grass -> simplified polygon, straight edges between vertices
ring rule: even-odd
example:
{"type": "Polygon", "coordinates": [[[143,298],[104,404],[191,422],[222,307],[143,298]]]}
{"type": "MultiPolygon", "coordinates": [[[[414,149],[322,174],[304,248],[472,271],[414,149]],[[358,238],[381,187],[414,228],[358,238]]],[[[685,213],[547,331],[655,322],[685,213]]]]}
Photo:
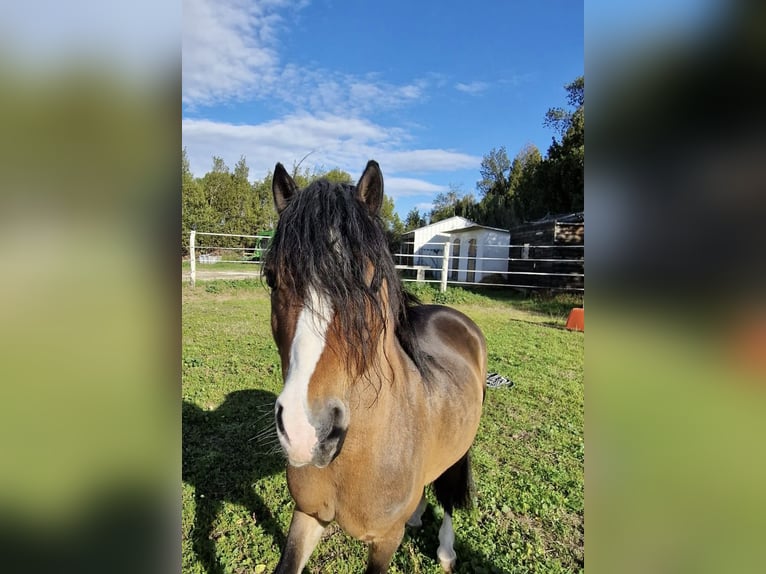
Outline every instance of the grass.
{"type": "MultiPolygon", "coordinates": [[[[489,369],[514,380],[514,387],[488,390],[481,425],[472,453],[477,495],[475,509],[454,516],[458,573],[579,572],[584,569],[583,538],[584,447],[583,442],[583,335],[560,328],[575,299],[567,297],[525,300],[495,292],[485,293],[450,289],[444,294],[418,286],[420,298],[450,303],[473,318],[484,331],[489,345],[489,369]]],[[[273,428],[273,403],[282,386],[278,358],[269,327],[270,306],[267,291],[259,280],[215,281],[183,289],[183,417],[182,560],[184,573],[214,574],[274,571],[289,523],[292,503],[284,478],[284,459],[277,453],[273,428]]],[[[420,529],[408,529],[389,571],[400,574],[442,572],[435,555],[442,512],[429,493],[430,504],[420,529]]],[[[364,571],[367,548],[331,525],[307,565],[307,572],[354,573],[364,571]]]]}

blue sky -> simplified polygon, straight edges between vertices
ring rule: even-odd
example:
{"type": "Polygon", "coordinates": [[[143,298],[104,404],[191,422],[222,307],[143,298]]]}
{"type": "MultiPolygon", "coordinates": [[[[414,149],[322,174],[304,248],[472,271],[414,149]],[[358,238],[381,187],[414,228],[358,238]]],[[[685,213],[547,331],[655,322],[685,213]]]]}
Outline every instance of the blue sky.
{"type": "Polygon", "coordinates": [[[379,1],[209,0],[184,0],[183,41],[183,139],[194,175],[201,176],[211,167],[213,155],[221,156],[232,168],[241,155],[246,157],[252,179],[260,179],[279,161],[289,166],[311,152],[302,166],[330,169],[338,167],[358,178],[368,158],[380,162],[387,191],[402,219],[412,207],[428,210],[435,195],[455,184],[467,193],[474,192],[482,155],[504,144],[511,159],[526,143],[534,143],[545,154],[554,133],[541,125],[547,108],[566,104],[564,85],[583,73],[583,3],[572,0],[379,1]]]}

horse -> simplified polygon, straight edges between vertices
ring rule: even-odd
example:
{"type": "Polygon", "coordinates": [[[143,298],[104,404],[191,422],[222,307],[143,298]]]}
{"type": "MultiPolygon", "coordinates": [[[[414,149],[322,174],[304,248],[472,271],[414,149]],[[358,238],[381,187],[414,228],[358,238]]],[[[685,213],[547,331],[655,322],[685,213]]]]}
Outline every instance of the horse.
{"type": "Polygon", "coordinates": [[[356,186],[319,179],[300,190],[281,163],[277,163],[273,175],[272,191],[279,222],[263,261],[263,274],[271,293],[271,329],[280,357],[284,386],[275,403],[276,434],[287,461],[286,479],[295,506],[276,574],[297,574],[303,569],[327,526],[334,520],[347,534],[369,545],[366,574],[385,573],[408,525],[417,526],[426,507],[425,488],[432,484],[435,497],[444,510],[437,555],[444,572],[451,572],[456,562],[452,509],[469,507],[473,489],[469,452],[478,430],[485,392],[487,355],[485,338],[475,322],[450,307],[421,304],[405,291],[389,249],[380,214],[384,197],[383,178],[378,162],[370,160],[356,186]]]}

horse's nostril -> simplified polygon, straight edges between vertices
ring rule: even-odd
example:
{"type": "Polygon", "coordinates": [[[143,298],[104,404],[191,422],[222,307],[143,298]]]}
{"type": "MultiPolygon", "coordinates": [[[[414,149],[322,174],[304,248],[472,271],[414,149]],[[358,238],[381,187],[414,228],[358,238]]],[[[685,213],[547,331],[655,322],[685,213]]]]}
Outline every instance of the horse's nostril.
{"type": "Polygon", "coordinates": [[[344,442],[349,422],[347,409],[345,405],[337,400],[333,400],[328,406],[325,412],[324,424],[322,426],[319,434],[321,447],[326,453],[334,458],[339,452],[344,442]]]}
{"type": "Polygon", "coordinates": [[[347,426],[348,422],[346,414],[346,409],[343,404],[338,402],[331,408],[330,415],[330,422],[331,426],[336,427],[340,427],[344,428],[347,426]]]}
{"type": "Polygon", "coordinates": [[[279,433],[281,433],[287,442],[289,442],[289,438],[285,430],[283,419],[283,408],[281,404],[277,404],[276,417],[276,423],[279,433]]]}

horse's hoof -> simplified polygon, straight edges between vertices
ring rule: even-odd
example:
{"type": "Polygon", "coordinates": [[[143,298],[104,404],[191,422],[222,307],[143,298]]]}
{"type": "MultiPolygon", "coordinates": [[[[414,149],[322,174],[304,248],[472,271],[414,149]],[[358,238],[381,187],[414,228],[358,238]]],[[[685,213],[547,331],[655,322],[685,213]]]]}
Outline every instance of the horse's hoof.
{"type": "Polygon", "coordinates": [[[418,528],[422,526],[422,521],[420,517],[415,518],[414,516],[407,521],[407,526],[415,528],[418,528]]]}
{"type": "Polygon", "coordinates": [[[439,559],[441,565],[444,571],[448,574],[452,572],[456,564],[457,560],[456,555],[454,551],[450,552],[445,549],[439,548],[437,551],[437,555],[439,559]]]}
{"type": "Polygon", "coordinates": [[[440,558],[440,563],[445,573],[450,574],[452,573],[457,561],[456,558],[448,559],[444,559],[440,558]]]}

